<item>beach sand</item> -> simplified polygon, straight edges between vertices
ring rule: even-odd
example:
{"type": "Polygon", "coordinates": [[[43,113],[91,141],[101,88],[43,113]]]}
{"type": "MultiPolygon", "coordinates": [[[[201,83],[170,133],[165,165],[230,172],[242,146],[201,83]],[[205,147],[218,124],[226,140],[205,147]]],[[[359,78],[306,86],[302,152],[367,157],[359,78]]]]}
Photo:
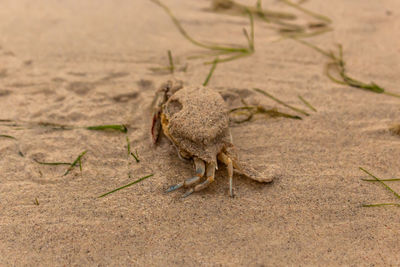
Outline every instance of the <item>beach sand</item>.
{"type": "MultiPolygon", "coordinates": [[[[368,175],[359,170],[359,165],[381,178],[400,177],[400,137],[389,133],[390,125],[400,122],[400,102],[397,98],[332,83],[324,74],[325,57],[311,49],[292,40],[283,40],[262,21],[255,20],[255,53],[249,57],[218,65],[208,87],[242,93],[247,102],[293,114],[291,110],[252,90],[256,87],[265,90],[288,103],[306,110],[298,95],[310,102],[318,110],[300,120],[282,118],[268,119],[259,116],[250,122],[232,125],[233,140],[242,158],[260,170],[275,175],[274,183],[264,184],[234,175],[235,198],[229,198],[227,171],[222,167],[217,171],[216,180],[209,188],[181,200],[182,191],[164,194],[168,186],[193,175],[192,164],[180,161],[173,146],[164,138],[156,148],[151,145],[149,108],[155,92],[162,82],[172,78],[181,79],[188,85],[202,84],[210,69],[203,59],[187,59],[204,51],[184,39],[164,11],[150,1],[52,1],[4,0],[0,12],[0,119],[16,121],[22,127],[14,127],[5,121],[1,123],[0,134],[14,136],[17,140],[0,137],[0,266],[36,266],[221,265],[225,266],[334,265],[388,266],[400,263],[400,209],[396,207],[365,208],[362,204],[399,201],[380,184],[361,181],[368,175]],[[107,124],[126,124],[132,150],[139,153],[140,163],[127,155],[126,135],[118,132],[89,131],[85,129],[59,130],[37,126],[39,122],[84,126],[107,124]],[[82,173],[75,167],[68,175],[62,176],[68,166],[49,166],[37,164],[34,160],[71,162],[84,150],[89,151],[82,158],[82,173]],[[155,72],[150,69],[168,65],[167,50],[171,50],[178,70],[187,64],[187,71],[178,71],[173,75],[155,72]],[[97,196],[149,174],[155,176],[103,198],[97,196]]],[[[334,31],[307,40],[327,49],[336,49],[335,43],[342,43],[349,74],[364,81],[374,81],[389,91],[400,93],[400,2],[396,0],[372,1],[335,1],[309,0],[303,6],[332,18],[334,31]]],[[[210,1],[164,0],[188,32],[199,40],[247,45],[241,28],[250,28],[246,17],[217,14],[207,11],[210,1]]],[[[265,1],[264,5],[274,9],[298,13],[278,1],[265,1]]],[[[400,183],[390,183],[394,190],[400,191],[400,183]]]]}

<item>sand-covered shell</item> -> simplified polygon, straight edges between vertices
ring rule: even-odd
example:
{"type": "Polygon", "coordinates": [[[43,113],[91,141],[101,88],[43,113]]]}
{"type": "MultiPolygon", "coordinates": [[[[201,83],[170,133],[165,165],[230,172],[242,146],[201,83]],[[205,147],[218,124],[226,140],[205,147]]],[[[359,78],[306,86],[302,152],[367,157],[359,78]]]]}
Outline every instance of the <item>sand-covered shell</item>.
{"type": "Polygon", "coordinates": [[[212,89],[200,86],[194,87],[189,86],[179,90],[169,98],[163,107],[164,120],[163,125],[167,125],[166,134],[180,151],[190,157],[195,156],[209,163],[216,162],[216,156],[223,148],[231,145],[230,139],[229,124],[228,107],[220,94],[212,89]]]}

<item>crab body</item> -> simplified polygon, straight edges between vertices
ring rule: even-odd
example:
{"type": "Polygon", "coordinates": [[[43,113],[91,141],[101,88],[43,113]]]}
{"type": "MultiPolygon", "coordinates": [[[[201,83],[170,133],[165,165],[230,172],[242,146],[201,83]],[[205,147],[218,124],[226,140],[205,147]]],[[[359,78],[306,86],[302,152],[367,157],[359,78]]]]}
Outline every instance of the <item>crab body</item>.
{"type": "Polygon", "coordinates": [[[196,171],[196,176],[189,178],[182,182],[170,187],[167,191],[172,191],[182,187],[189,187],[189,190],[183,195],[186,197],[195,191],[199,191],[205,188],[214,181],[215,171],[219,160],[227,166],[230,183],[230,195],[233,196],[232,179],[234,169],[240,173],[248,177],[261,182],[270,182],[273,178],[263,178],[253,169],[240,163],[234,151],[229,126],[229,117],[228,108],[222,96],[217,92],[209,88],[201,86],[195,86],[183,87],[181,82],[169,81],[158,90],[153,105],[153,119],[152,132],[153,142],[157,142],[161,129],[165,135],[175,146],[180,157],[193,160],[196,171]],[[205,174],[206,180],[200,183],[201,179],[205,174]]]}
{"type": "Polygon", "coordinates": [[[186,158],[195,156],[208,163],[217,163],[216,156],[228,146],[231,146],[229,130],[229,120],[227,107],[222,97],[216,92],[208,88],[202,87],[187,87],[178,91],[173,95],[169,99],[163,107],[161,121],[163,132],[174,144],[182,157],[186,158]]]}

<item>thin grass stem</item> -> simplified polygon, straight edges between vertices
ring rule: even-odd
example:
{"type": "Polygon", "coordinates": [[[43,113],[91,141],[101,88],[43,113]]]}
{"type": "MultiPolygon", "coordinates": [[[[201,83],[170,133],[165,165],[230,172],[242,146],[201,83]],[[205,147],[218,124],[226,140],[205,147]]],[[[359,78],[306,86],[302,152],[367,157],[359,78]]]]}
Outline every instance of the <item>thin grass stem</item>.
{"type": "Polygon", "coordinates": [[[82,172],[82,162],[80,158],[79,160],[79,164],[80,172],[82,172]]]}
{"type": "Polygon", "coordinates": [[[171,73],[174,73],[175,68],[174,66],[172,54],[170,50],[169,49],[167,53],[168,53],[169,64],[169,68],[171,73]]]}
{"type": "Polygon", "coordinates": [[[257,2],[255,7],[244,5],[231,0],[222,1],[218,0],[213,0],[213,10],[218,12],[219,11],[232,11],[237,14],[245,14],[247,9],[253,14],[258,16],[270,23],[269,19],[295,20],[297,16],[291,13],[284,12],[280,12],[268,10],[263,9],[260,1],[257,2]]]}
{"type": "Polygon", "coordinates": [[[400,206],[400,204],[396,203],[381,203],[377,204],[363,204],[362,207],[374,207],[389,206],[400,206]]]}
{"type": "Polygon", "coordinates": [[[305,100],[302,96],[298,95],[298,97],[306,106],[312,110],[312,111],[317,112],[317,111],[309,102],[305,100]]]}
{"type": "Polygon", "coordinates": [[[298,42],[311,48],[315,50],[320,53],[329,58],[332,58],[332,53],[329,52],[309,42],[305,41],[301,39],[299,39],[292,37],[291,39],[298,42]]]}
{"type": "Polygon", "coordinates": [[[126,188],[142,181],[154,175],[155,174],[151,174],[146,176],[145,176],[133,182],[126,185],[122,186],[118,188],[108,192],[104,194],[99,196],[98,198],[101,198],[113,193],[122,189],[126,188]]]}
{"type": "MultiPolygon", "coordinates": [[[[251,53],[243,53],[241,54],[237,54],[231,57],[224,58],[222,59],[218,59],[218,63],[224,63],[228,62],[241,58],[246,57],[251,55],[251,53]]],[[[214,59],[213,61],[209,61],[204,63],[205,64],[212,64],[214,63],[214,59]]]]}
{"type": "Polygon", "coordinates": [[[383,94],[395,97],[400,98],[400,94],[398,94],[390,92],[384,91],[383,94]]]}
{"type": "Polygon", "coordinates": [[[80,166],[81,171],[82,170],[81,163],[80,164],[81,159],[87,152],[88,151],[83,151],[76,159],[66,171],[63,175],[64,176],[66,176],[79,162],[80,166]]]}
{"type": "MultiPolygon", "coordinates": [[[[250,38],[248,38],[249,48],[250,51],[253,52],[255,51],[254,42],[255,38],[254,27],[254,19],[252,14],[247,8],[247,12],[249,16],[250,20],[250,38]]],[[[247,31],[246,32],[247,34],[247,31]]]]}
{"type": "Polygon", "coordinates": [[[211,77],[213,74],[216,68],[218,62],[218,58],[216,58],[213,62],[213,63],[209,72],[204,82],[203,81],[203,86],[207,86],[211,77]]]}
{"type": "Polygon", "coordinates": [[[286,38],[295,38],[293,39],[302,38],[308,38],[313,37],[329,32],[333,31],[333,29],[329,27],[324,27],[323,29],[312,31],[314,32],[308,32],[298,31],[286,33],[282,33],[281,35],[286,38]]]}
{"type": "Polygon", "coordinates": [[[191,37],[182,26],[168,7],[160,1],[158,0],[149,0],[151,1],[159,6],[164,9],[164,10],[169,16],[182,35],[184,37],[193,44],[200,47],[212,50],[219,50],[235,52],[242,52],[246,53],[247,52],[247,48],[240,48],[226,47],[215,45],[208,45],[198,41],[191,37]]]}
{"type": "MultiPolygon", "coordinates": [[[[400,181],[400,178],[394,178],[392,179],[380,179],[380,181],[400,181]]],[[[373,182],[378,182],[377,180],[373,179],[361,179],[362,181],[373,182]]]]}
{"type": "Polygon", "coordinates": [[[128,130],[126,126],[124,125],[96,125],[98,126],[94,126],[84,127],[89,130],[102,131],[106,131],[110,130],[119,131],[125,133],[127,133],[128,130]]]}
{"type": "Polygon", "coordinates": [[[132,153],[130,153],[132,157],[136,160],[137,163],[141,162],[140,161],[137,150],[135,150],[135,153],[130,152],[132,153]]]}
{"type": "Polygon", "coordinates": [[[327,23],[332,23],[332,20],[326,16],[319,14],[315,12],[309,10],[299,5],[288,0],[280,0],[283,2],[292,7],[301,11],[302,12],[327,23]]]}
{"type": "Polygon", "coordinates": [[[358,168],[367,174],[372,177],[377,181],[381,183],[385,188],[391,192],[399,199],[400,199],[400,195],[396,192],[390,187],[380,179],[363,168],[361,167],[358,168]]]}
{"type": "Polygon", "coordinates": [[[60,165],[67,165],[71,166],[72,164],[73,163],[59,162],[45,162],[39,161],[35,159],[32,159],[37,163],[43,165],[51,165],[55,166],[60,165]]]}
{"type": "Polygon", "coordinates": [[[302,114],[306,116],[309,116],[310,114],[303,110],[292,106],[288,104],[287,104],[281,100],[278,99],[265,91],[258,88],[254,88],[252,89],[270,98],[276,102],[294,111],[302,114]]]}
{"type": "Polygon", "coordinates": [[[296,38],[292,38],[292,39],[305,45],[315,50],[325,56],[332,60],[326,64],[325,73],[330,80],[338,84],[351,86],[352,87],[372,92],[381,94],[385,94],[391,96],[400,98],[400,94],[393,93],[391,92],[387,92],[385,89],[373,82],[367,83],[357,80],[353,78],[348,75],[345,67],[345,63],[343,59],[343,50],[340,44],[338,46],[338,55],[336,55],[331,51],[327,51],[322,49],[315,45],[305,41],[296,38]],[[335,70],[341,78],[336,78],[331,74],[331,70],[335,70]]]}
{"type": "Polygon", "coordinates": [[[0,134],[0,137],[11,139],[17,140],[18,139],[14,137],[9,135],[4,135],[0,134]]]}
{"type": "Polygon", "coordinates": [[[244,107],[240,107],[232,109],[228,112],[231,113],[241,115],[245,115],[246,117],[245,118],[240,120],[230,118],[236,123],[243,123],[251,120],[255,114],[262,114],[267,115],[274,118],[277,117],[281,117],[293,119],[302,119],[301,117],[281,112],[275,109],[265,109],[264,107],[258,106],[242,106],[244,107]]]}
{"type": "Polygon", "coordinates": [[[127,151],[128,157],[130,155],[131,151],[130,141],[128,136],[126,136],[127,147],[127,151]]]}

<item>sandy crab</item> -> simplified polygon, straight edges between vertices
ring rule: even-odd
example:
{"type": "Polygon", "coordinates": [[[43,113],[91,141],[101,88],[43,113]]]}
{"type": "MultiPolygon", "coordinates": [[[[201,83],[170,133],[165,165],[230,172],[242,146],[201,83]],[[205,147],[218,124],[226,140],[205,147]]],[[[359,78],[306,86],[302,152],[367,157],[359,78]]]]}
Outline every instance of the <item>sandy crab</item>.
{"type": "Polygon", "coordinates": [[[245,176],[260,182],[271,182],[273,177],[263,177],[254,169],[239,161],[234,149],[232,142],[232,138],[229,127],[229,117],[227,104],[219,93],[209,88],[201,86],[195,86],[183,87],[182,82],[178,81],[168,81],[157,91],[153,103],[152,139],[155,144],[162,130],[163,132],[176,148],[180,158],[192,160],[194,164],[196,175],[168,188],[167,193],[183,187],[189,187],[182,197],[186,197],[196,191],[199,191],[207,187],[214,181],[215,171],[218,167],[218,160],[227,166],[229,181],[229,195],[233,197],[233,187],[232,182],[234,170],[245,176]],[[205,175],[205,180],[201,182],[201,178],[205,175]]]}

